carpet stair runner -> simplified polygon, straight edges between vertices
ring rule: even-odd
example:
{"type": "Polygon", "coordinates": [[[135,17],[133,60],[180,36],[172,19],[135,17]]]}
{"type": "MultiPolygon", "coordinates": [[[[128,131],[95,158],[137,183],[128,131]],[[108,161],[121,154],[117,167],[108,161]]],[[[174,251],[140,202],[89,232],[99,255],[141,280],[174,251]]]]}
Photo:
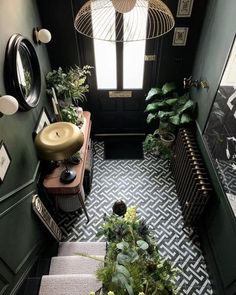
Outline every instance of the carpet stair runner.
{"type": "Polygon", "coordinates": [[[97,280],[95,274],[97,269],[102,262],[99,260],[103,260],[106,252],[106,242],[65,242],[59,244],[58,256],[51,259],[49,274],[42,277],[40,288],[39,295],[87,295],[92,291],[96,291],[102,287],[101,282],[97,280]],[[76,255],[76,253],[80,253],[95,256],[98,260],[76,255]]]}

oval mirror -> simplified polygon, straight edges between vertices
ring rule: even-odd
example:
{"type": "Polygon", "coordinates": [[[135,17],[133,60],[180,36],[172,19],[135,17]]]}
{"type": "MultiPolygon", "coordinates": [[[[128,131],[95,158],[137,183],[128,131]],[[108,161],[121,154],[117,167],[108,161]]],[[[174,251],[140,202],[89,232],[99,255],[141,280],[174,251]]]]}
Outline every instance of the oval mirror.
{"type": "Polygon", "coordinates": [[[28,39],[19,34],[14,34],[9,40],[6,51],[5,62],[5,84],[7,93],[12,95],[17,99],[22,110],[29,110],[37,106],[40,97],[41,83],[41,78],[39,62],[34,47],[28,39]]]}

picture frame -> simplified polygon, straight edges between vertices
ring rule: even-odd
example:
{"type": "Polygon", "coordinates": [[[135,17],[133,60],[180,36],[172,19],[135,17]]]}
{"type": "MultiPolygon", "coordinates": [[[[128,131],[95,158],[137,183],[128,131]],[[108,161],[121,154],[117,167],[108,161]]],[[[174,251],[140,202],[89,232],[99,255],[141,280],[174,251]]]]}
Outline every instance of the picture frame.
{"type": "Polygon", "coordinates": [[[179,0],[178,5],[176,17],[183,17],[181,18],[187,17],[191,17],[193,5],[193,1],[195,0],[179,0]]]}
{"type": "Polygon", "coordinates": [[[62,233],[60,229],[48,211],[37,194],[33,196],[32,201],[32,207],[35,212],[38,216],[42,222],[53,236],[58,242],[61,241],[62,237],[62,233]]]}
{"type": "Polygon", "coordinates": [[[186,46],[187,39],[188,33],[189,28],[187,27],[176,27],[174,31],[172,46],[186,46]]]}
{"type": "Polygon", "coordinates": [[[1,141],[0,146],[0,183],[4,183],[3,182],[8,170],[11,163],[11,158],[8,151],[6,146],[3,141],[1,141]]]}
{"type": "Polygon", "coordinates": [[[49,114],[46,108],[44,106],[41,111],[35,127],[33,134],[35,136],[46,126],[47,126],[51,124],[51,119],[49,114]]]}

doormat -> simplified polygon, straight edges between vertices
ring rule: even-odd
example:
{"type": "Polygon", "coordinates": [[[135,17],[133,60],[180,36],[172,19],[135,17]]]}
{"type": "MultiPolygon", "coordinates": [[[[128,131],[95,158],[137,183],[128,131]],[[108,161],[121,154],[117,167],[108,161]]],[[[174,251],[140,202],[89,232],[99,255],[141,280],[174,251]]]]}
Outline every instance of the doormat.
{"type": "Polygon", "coordinates": [[[143,147],[142,143],[143,139],[141,138],[134,138],[136,139],[131,138],[127,138],[121,137],[123,138],[113,138],[105,139],[104,144],[104,159],[107,160],[112,160],[125,159],[129,160],[138,159],[143,159],[143,147]]]}

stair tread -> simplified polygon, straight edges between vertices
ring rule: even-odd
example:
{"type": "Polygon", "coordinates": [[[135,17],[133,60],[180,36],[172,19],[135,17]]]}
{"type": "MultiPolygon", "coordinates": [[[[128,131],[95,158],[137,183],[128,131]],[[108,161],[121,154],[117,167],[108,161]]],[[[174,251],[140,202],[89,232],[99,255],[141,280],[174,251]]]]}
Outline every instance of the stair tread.
{"type": "Polygon", "coordinates": [[[96,291],[102,287],[102,283],[96,279],[96,275],[86,274],[80,274],[78,275],[72,274],[68,275],[51,275],[43,276],[42,279],[40,288],[39,295],[52,295],[50,294],[57,295],[88,295],[92,291],[96,291]]]}
{"type": "MultiPolygon", "coordinates": [[[[96,274],[96,271],[103,262],[88,257],[78,256],[60,256],[56,257],[53,257],[51,261],[50,272],[49,270],[49,275],[60,274],[96,274]]],[[[104,256],[96,256],[99,260],[104,260],[104,256]]]]}
{"type": "Polygon", "coordinates": [[[59,245],[58,252],[58,256],[72,256],[76,254],[77,253],[82,253],[86,254],[91,255],[105,256],[106,252],[106,242],[61,242],[59,245]]]}

